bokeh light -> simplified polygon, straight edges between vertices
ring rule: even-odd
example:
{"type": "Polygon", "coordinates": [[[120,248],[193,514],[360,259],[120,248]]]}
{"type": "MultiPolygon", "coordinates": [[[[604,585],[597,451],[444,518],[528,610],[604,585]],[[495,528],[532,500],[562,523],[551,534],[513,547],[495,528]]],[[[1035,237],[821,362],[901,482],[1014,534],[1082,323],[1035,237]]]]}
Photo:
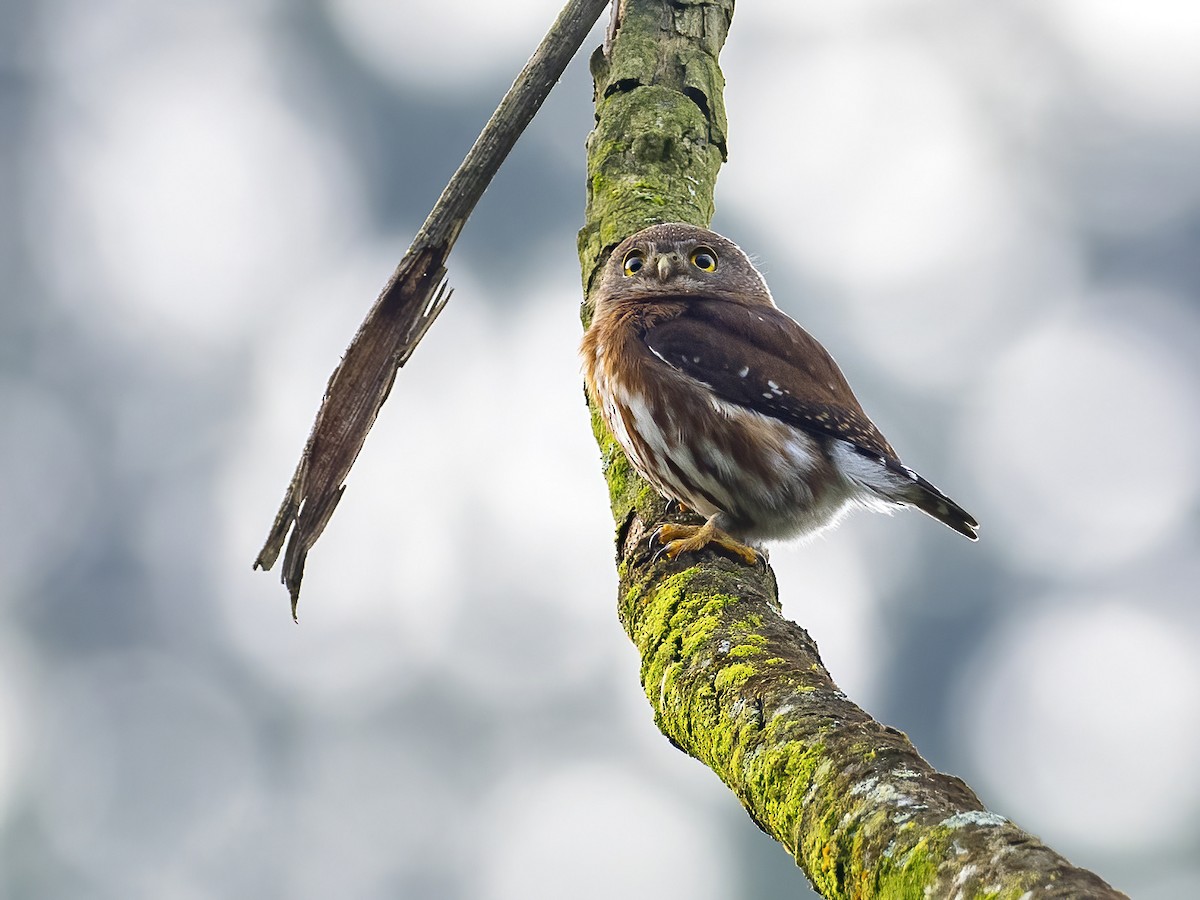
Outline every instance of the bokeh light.
{"type": "Polygon", "coordinates": [[[354,53],[377,74],[402,90],[435,94],[481,90],[498,98],[554,20],[561,5],[553,0],[529,0],[500,6],[483,0],[456,4],[426,3],[400,5],[376,0],[327,0],[325,7],[330,19],[354,53]]]}
{"type": "Polygon", "coordinates": [[[1200,9],[1179,0],[1152,0],[1134,6],[1113,0],[1051,0],[1029,4],[1051,26],[1084,70],[1097,101],[1115,106],[1122,115],[1157,118],[1200,126],[1200,56],[1195,52],[1200,43],[1200,9]]]}
{"type": "Polygon", "coordinates": [[[7,817],[14,808],[15,795],[22,785],[27,768],[30,749],[26,724],[31,711],[21,707],[29,695],[28,679],[32,670],[31,660],[11,635],[0,636],[0,651],[4,651],[0,663],[0,828],[4,827],[7,817]]]}
{"type": "Polygon", "coordinates": [[[780,581],[792,587],[783,597],[785,614],[801,623],[819,643],[823,662],[836,675],[839,685],[858,703],[868,708],[872,707],[878,689],[882,656],[878,599],[868,578],[865,551],[857,537],[857,532],[848,521],[832,533],[823,533],[801,547],[779,547],[771,555],[771,562],[780,581]]]}
{"type": "Polygon", "coordinates": [[[84,430],[63,402],[51,392],[34,384],[0,378],[0,407],[13,425],[0,431],[0,470],[11,474],[0,480],[0,531],[5,537],[0,562],[0,606],[10,602],[62,560],[78,551],[79,544],[87,539],[84,524],[92,513],[98,476],[87,453],[87,441],[84,430]]]}
{"type": "Polygon", "coordinates": [[[273,94],[281,89],[253,32],[231,26],[180,35],[170,44],[142,46],[109,62],[85,78],[76,69],[60,73],[41,121],[44,158],[34,185],[39,230],[51,239],[37,242],[46,279],[57,286],[72,318],[143,340],[172,341],[185,334],[193,344],[229,340],[253,323],[262,324],[266,308],[258,298],[282,299],[283,292],[303,283],[344,238],[339,234],[357,215],[355,186],[345,175],[345,161],[320,132],[303,122],[273,94]]]}
{"type": "Polygon", "coordinates": [[[69,666],[56,675],[35,741],[39,751],[33,761],[36,807],[43,827],[63,857],[103,879],[135,889],[177,868],[196,865],[239,839],[259,799],[260,775],[246,709],[234,693],[223,689],[209,675],[193,673],[185,664],[156,653],[126,653],[69,666]]]}
{"type": "Polygon", "coordinates": [[[1036,611],[1027,603],[1017,604],[1024,611],[996,632],[974,662],[959,700],[964,738],[978,758],[992,802],[1018,820],[1036,813],[1049,829],[1071,843],[1127,853],[1190,847],[1189,828],[1200,809],[1200,778],[1195,770],[1193,749],[1200,736],[1200,658],[1194,638],[1158,615],[1137,609],[1132,597],[1041,597],[1036,611]]]}
{"type": "Polygon", "coordinates": [[[1190,515],[1200,494],[1200,475],[1194,463],[1200,451],[1200,429],[1195,418],[1178,411],[1196,409],[1200,399],[1183,363],[1134,333],[1129,326],[1073,316],[1047,326],[1002,357],[974,403],[964,428],[966,456],[980,469],[978,479],[1007,550],[1032,567],[1093,571],[1129,562],[1165,538],[1190,515]]]}
{"type": "Polygon", "coordinates": [[[728,859],[710,821],[690,815],[683,805],[672,801],[658,783],[628,773],[613,765],[580,764],[546,772],[522,772],[496,788],[484,820],[485,852],[473,895],[492,900],[573,896],[583,900],[662,893],[705,900],[729,896],[728,859]]]}

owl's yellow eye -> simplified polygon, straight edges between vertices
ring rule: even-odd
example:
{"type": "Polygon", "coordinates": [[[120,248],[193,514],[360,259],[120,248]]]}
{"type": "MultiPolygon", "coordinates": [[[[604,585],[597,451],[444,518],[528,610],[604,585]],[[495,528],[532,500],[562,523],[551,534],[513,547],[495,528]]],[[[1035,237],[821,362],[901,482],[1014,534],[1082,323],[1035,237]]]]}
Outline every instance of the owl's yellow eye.
{"type": "Polygon", "coordinates": [[[635,249],[629,251],[624,258],[623,269],[625,276],[632,276],[642,269],[645,263],[645,258],[644,253],[640,250],[635,249]]]}
{"type": "Polygon", "coordinates": [[[689,256],[691,263],[701,270],[708,272],[712,272],[716,270],[717,266],[717,258],[715,252],[710,248],[706,246],[700,246],[693,250],[689,256]]]}

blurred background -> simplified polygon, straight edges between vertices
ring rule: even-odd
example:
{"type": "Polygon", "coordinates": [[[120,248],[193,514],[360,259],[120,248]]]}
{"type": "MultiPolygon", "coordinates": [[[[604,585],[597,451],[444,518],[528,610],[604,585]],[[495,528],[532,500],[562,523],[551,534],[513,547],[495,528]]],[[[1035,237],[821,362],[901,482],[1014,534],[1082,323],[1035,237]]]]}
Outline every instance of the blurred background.
{"type": "MultiPolygon", "coordinates": [[[[638,659],[616,621],[611,521],[576,364],[585,139],[593,117],[585,48],[488,192],[450,260],[453,301],[400,377],[308,569],[297,628],[276,575],[251,571],[334,364],[454,167],[556,12],[560,1],[425,3],[373,0],[0,0],[0,470],[0,896],[7,898],[746,898],[803,894],[804,877],[710,773],[659,736],[637,681],[638,659]]],[[[740,4],[723,59],[732,136],[714,225],[757,256],[780,304],[827,345],[901,455],[984,523],[977,546],[915,513],[855,517],[815,543],[772,550],[786,613],[811,631],[839,685],[878,718],[908,733],[933,764],[967,779],[988,805],[1142,900],[1200,896],[1200,516],[1200,251],[1200,7],[1186,0],[814,1],[740,4]]]]}

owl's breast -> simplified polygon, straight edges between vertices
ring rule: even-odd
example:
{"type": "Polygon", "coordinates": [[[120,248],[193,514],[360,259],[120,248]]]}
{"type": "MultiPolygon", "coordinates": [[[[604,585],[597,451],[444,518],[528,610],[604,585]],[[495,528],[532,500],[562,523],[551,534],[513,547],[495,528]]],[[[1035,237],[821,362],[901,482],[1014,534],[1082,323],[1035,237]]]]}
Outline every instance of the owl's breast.
{"type": "Polygon", "coordinates": [[[821,438],[773,418],[718,397],[709,386],[682,373],[652,353],[633,335],[617,342],[600,340],[585,348],[585,367],[589,389],[613,435],[637,471],[661,492],[707,517],[720,513],[727,531],[752,539],[781,537],[817,529],[835,516],[848,499],[821,438]]]}

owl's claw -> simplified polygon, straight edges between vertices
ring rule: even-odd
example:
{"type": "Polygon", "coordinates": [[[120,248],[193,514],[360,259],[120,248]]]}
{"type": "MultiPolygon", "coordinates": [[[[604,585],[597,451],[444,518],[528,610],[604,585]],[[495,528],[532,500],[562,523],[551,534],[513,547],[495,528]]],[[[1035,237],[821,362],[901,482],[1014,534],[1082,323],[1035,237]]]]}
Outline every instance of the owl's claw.
{"type": "Polygon", "coordinates": [[[652,539],[662,545],[653,558],[655,561],[661,553],[673,560],[683,553],[695,552],[713,544],[750,565],[758,565],[763,561],[761,555],[753,548],[738,541],[715,525],[711,519],[699,526],[671,523],[662,524],[652,535],[652,539]]]}

